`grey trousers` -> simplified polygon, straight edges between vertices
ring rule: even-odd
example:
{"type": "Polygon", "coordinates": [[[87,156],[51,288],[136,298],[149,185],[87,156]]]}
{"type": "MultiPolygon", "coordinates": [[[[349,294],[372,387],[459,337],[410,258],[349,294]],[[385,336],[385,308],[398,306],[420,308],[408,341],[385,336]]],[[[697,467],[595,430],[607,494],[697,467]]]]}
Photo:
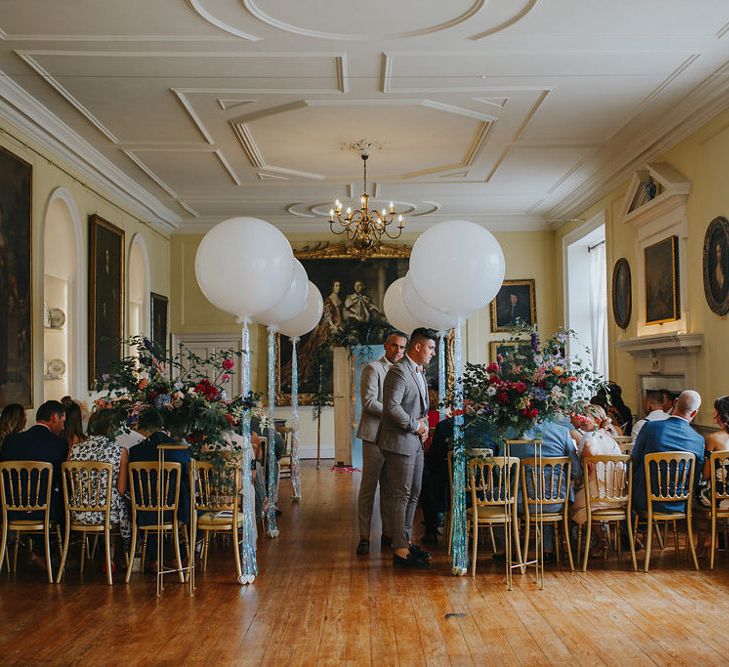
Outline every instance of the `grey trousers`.
{"type": "Polygon", "coordinates": [[[358,498],[358,516],[360,537],[369,537],[371,520],[378,483],[380,487],[380,512],[382,527],[382,535],[389,536],[390,532],[389,520],[384,498],[383,486],[384,482],[384,457],[379,447],[373,442],[363,441],[362,452],[362,474],[358,498]]]}
{"type": "Polygon", "coordinates": [[[399,454],[387,451],[383,452],[385,460],[385,502],[392,527],[392,545],[394,549],[407,548],[412,538],[413,521],[422,484],[423,468],[423,451],[421,447],[416,453],[409,455],[399,454]]]}

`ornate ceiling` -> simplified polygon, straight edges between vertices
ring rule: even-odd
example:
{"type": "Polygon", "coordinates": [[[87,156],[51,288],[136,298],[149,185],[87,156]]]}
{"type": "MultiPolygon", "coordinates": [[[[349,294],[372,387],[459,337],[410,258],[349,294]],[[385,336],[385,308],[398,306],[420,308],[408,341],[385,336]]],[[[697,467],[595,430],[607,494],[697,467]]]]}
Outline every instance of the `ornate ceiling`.
{"type": "Polygon", "coordinates": [[[59,153],[86,177],[112,191],[138,214],[167,232],[202,230],[231,215],[255,215],[291,231],[325,230],[331,201],[357,199],[361,191],[361,161],[347,146],[365,137],[378,145],[369,161],[370,192],[379,203],[395,202],[407,215],[407,229],[415,231],[442,219],[463,217],[496,229],[540,229],[576,215],[606,190],[729,105],[729,7],[719,0],[615,0],[599,3],[576,0],[296,0],[62,0],[4,0],[0,5],[0,115],[59,153]]]}

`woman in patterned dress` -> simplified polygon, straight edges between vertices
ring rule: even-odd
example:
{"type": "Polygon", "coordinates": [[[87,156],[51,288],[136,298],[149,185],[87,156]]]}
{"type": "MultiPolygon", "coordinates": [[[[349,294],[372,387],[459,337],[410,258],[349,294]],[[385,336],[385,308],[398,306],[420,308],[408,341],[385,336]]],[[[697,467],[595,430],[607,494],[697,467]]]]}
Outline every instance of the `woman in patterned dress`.
{"type": "MultiPolygon", "coordinates": [[[[129,501],[126,495],[128,490],[128,451],[108,438],[115,418],[114,410],[102,410],[91,415],[89,420],[87,437],[79,434],[72,424],[80,424],[81,412],[78,404],[68,405],[66,412],[66,423],[69,434],[74,433],[69,443],[69,461],[96,461],[112,464],[110,524],[119,526],[124,549],[128,550],[131,537],[131,515],[129,501]]],[[[71,519],[90,525],[103,524],[103,512],[80,513],[71,519]]],[[[101,502],[106,499],[102,495],[101,502]]]]}

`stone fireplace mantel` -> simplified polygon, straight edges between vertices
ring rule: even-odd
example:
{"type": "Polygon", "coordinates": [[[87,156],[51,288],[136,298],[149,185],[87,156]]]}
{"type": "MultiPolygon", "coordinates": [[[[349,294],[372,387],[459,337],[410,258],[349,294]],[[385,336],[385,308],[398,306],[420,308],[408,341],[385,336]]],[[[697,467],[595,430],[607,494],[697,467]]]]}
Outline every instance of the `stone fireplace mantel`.
{"type": "Polygon", "coordinates": [[[688,334],[684,333],[669,333],[631,338],[617,341],[616,346],[619,350],[627,352],[635,356],[649,354],[653,352],[665,354],[689,354],[696,353],[703,346],[703,334],[699,333],[688,334]]]}

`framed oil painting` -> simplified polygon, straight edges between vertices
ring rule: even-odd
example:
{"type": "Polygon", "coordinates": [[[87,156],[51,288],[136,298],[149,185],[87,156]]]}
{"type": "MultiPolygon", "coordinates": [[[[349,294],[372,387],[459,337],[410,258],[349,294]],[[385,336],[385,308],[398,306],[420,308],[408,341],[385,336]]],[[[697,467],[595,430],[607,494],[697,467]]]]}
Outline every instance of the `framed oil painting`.
{"type": "Polygon", "coordinates": [[[729,220],[725,217],[720,216],[712,220],[707,229],[704,242],[703,255],[703,269],[704,289],[707,302],[712,311],[719,315],[726,315],[729,311],[729,220]]]}
{"type": "Polygon", "coordinates": [[[644,249],[645,267],[645,283],[646,325],[658,324],[679,319],[680,315],[680,292],[679,279],[678,236],[670,236],[644,249]]]}
{"type": "Polygon", "coordinates": [[[168,298],[164,296],[151,292],[150,295],[150,305],[151,311],[150,315],[151,329],[151,339],[155,346],[167,351],[168,325],[168,298]]]}
{"type": "Polygon", "coordinates": [[[630,322],[632,310],[631,273],[630,266],[626,258],[621,258],[616,261],[613,271],[612,282],[612,304],[613,314],[616,324],[621,328],[625,330],[630,322]]]}
{"type": "Polygon", "coordinates": [[[89,387],[93,388],[94,384],[121,358],[121,342],[123,337],[124,309],[124,260],[125,248],[124,231],[95,214],[89,216],[89,342],[88,350],[89,360],[89,387]]]}
{"type": "Polygon", "coordinates": [[[531,343],[528,339],[523,341],[517,340],[506,340],[502,341],[491,341],[489,344],[489,356],[490,362],[496,362],[500,354],[502,357],[520,350],[524,352],[531,350],[531,343]]]}
{"type": "MultiPolygon", "coordinates": [[[[384,244],[377,253],[363,262],[356,254],[356,250],[345,244],[321,244],[294,251],[306,270],[310,281],[318,287],[324,299],[323,317],[313,331],[302,337],[298,345],[299,399],[302,405],[313,404],[316,394],[331,394],[333,389],[331,346],[338,334],[357,329],[361,344],[380,344],[383,333],[390,329],[383,310],[384,295],[390,284],[407,273],[410,246],[384,244]],[[361,340],[365,336],[369,336],[368,340],[361,340]]],[[[292,347],[289,338],[279,336],[277,347],[276,380],[277,386],[277,404],[290,405],[292,347]]],[[[436,357],[427,370],[429,385],[437,386],[438,367],[436,357]]],[[[450,335],[447,347],[447,368],[453,369],[453,335],[450,335]]]]}
{"type": "Polygon", "coordinates": [[[27,409],[33,405],[32,371],[32,306],[31,283],[32,268],[31,249],[31,224],[32,166],[11,153],[0,148],[0,407],[17,402],[27,409]]]}
{"type": "Polygon", "coordinates": [[[507,332],[520,325],[536,325],[535,281],[531,278],[521,280],[505,280],[501,288],[490,305],[491,325],[491,332],[507,332]]]}

